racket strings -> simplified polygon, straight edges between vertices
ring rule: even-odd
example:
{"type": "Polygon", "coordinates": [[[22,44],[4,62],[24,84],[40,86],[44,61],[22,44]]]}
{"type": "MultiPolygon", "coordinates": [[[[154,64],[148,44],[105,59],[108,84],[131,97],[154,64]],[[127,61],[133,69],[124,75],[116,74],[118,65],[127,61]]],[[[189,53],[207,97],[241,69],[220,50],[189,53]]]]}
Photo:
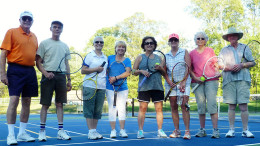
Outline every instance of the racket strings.
{"type": "Polygon", "coordinates": [[[187,63],[182,62],[184,63],[179,63],[176,65],[174,67],[172,71],[172,79],[175,83],[178,82],[182,81],[186,76],[188,72],[188,68],[186,64],[187,63]]]}
{"type": "Polygon", "coordinates": [[[208,60],[204,67],[204,72],[203,72],[205,77],[209,78],[216,77],[220,76],[223,70],[222,67],[223,69],[222,65],[223,67],[224,62],[221,58],[215,57],[211,58],[213,59],[208,60]]]}

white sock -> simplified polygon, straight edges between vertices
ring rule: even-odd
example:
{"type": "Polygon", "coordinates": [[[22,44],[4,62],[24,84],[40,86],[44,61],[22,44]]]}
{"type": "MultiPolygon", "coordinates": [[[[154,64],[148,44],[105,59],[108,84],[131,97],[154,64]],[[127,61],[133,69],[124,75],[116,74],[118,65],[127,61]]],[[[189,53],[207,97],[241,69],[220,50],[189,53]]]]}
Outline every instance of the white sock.
{"type": "Polygon", "coordinates": [[[27,123],[20,122],[19,135],[23,133],[27,133],[25,131],[27,124],[27,123]]]}
{"type": "Polygon", "coordinates": [[[8,126],[8,130],[9,134],[7,135],[15,135],[14,132],[14,128],[15,124],[7,124],[8,126]]]}
{"type": "Polygon", "coordinates": [[[91,129],[90,128],[89,133],[92,133],[97,130],[95,129],[91,129]]]}

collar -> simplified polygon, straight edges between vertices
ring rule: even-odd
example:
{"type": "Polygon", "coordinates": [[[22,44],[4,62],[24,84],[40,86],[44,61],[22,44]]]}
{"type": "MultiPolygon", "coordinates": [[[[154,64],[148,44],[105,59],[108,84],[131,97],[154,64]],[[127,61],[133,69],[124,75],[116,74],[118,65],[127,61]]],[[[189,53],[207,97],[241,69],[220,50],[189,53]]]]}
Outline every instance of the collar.
{"type": "Polygon", "coordinates": [[[29,36],[32,36],[32,34],[31,30],[29,34],[28,34],[23,30],[21,26],[18,27],[20,28],[18,28],[20,33],[25,34],[29,36]]]}

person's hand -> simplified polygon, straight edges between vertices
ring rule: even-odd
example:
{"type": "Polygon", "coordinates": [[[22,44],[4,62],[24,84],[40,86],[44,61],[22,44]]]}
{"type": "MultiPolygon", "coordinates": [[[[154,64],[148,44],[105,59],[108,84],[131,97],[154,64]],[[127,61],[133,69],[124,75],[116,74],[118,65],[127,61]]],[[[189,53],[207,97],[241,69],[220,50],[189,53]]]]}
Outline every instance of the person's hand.
{"type": "Polygon", "coordinates": [[[46,72],[44,75],[46,78],[50,80],[50,79],[54,78],[55,75],[51,72],[46,72]]]}
{"type": "Polygon", "coordinates": [[[72,87],[71,80],[68,80],[67,85],[67,91],[71,91],[72,87]]]}
{"type": "Polygon", "coordinates": [[[97,66],[96,72],[99,73],[103,71],[104,69],[104,67],[99,66],[98,68],[97,66]]]}
{"type": "Polygon", "coordinates": [[[141,72],[145,77],[149,77],[150,75],[150,73],[149,72],[145,70],[141,70],[141,72]]]}
{"type": "Polygon", "coordinates": [[[117,80],[116,77],[109,77],[109,81],[111,85],[112,84],[117,80]]]}
{"type": "Polygon", "coordinates": [[[163,69],[163,67],[159,64],[155,64],[154,69],[157,70],[162,71],[163,69]]]}
{"type": "Polygon", "coordinates": [[[171,86],[169,87],[173,88],[177,85],[175,83],[168,79],[166,79],[166,82],[171,86]]]}
{"type": "Polygon", "coordinates": [[[182,81],[179,85],[179,88],[180,92],[184,93],[185,92],[186,82],[182,81]]]}
{"type": "Polygon", "coordinates": [[[9,85],[8,81],[7,76],[6,74],[2,74],[0,77],[1,78],[1,82],[6,85],[8,86],[9,85]]]}
{"type": "Polygon", "coordinates": [[[194,77],[193,79],[196,83],[201,84],[205,81],[203,81],[201,79],[201,77],[194,77]]]}
{"type": "Polygon", "coordinates": [[[243,65],[241,64],[237,64],[233,66],[232,71],[233,72],[239,72],[243,67],[243,65]]]}

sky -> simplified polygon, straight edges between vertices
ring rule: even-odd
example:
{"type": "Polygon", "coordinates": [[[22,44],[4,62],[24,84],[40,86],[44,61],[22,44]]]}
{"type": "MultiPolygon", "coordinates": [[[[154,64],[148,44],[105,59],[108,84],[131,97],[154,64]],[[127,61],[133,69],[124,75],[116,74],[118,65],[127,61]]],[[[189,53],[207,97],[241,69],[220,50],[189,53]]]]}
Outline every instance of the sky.
{"type": "Polygon", "coordinates": [[[168,34],[174,33],[178,33],[180,37],[183,37],[192,41],[195,33],[200,31],[201,23],[184,9],[189,5],[190,1],[191,0],[5,0],[1,2],[0,15],[2,19],[0,25],[0,40],[4,39],[5,34],[8,29],[19,27],[20,23],[19,22],[20,13],[26,10],[32,11],[34,18],[34,22],[30,30],[35,33],[38,39],[39,43],[44,40],[51,37],[50,25],[53,20],[58,20],[64,23],[64,28],[61,36],[61,40],[68,44],[69,47],[74,47],[81,50],[83,50],[91,36],[94,35],[97,30],[106,27],[111,27],[136,13],[136,12],[140,12],[144,13],[145,17],[152,20],[161,21],[167,24],[167,30],[168,34]]]}

